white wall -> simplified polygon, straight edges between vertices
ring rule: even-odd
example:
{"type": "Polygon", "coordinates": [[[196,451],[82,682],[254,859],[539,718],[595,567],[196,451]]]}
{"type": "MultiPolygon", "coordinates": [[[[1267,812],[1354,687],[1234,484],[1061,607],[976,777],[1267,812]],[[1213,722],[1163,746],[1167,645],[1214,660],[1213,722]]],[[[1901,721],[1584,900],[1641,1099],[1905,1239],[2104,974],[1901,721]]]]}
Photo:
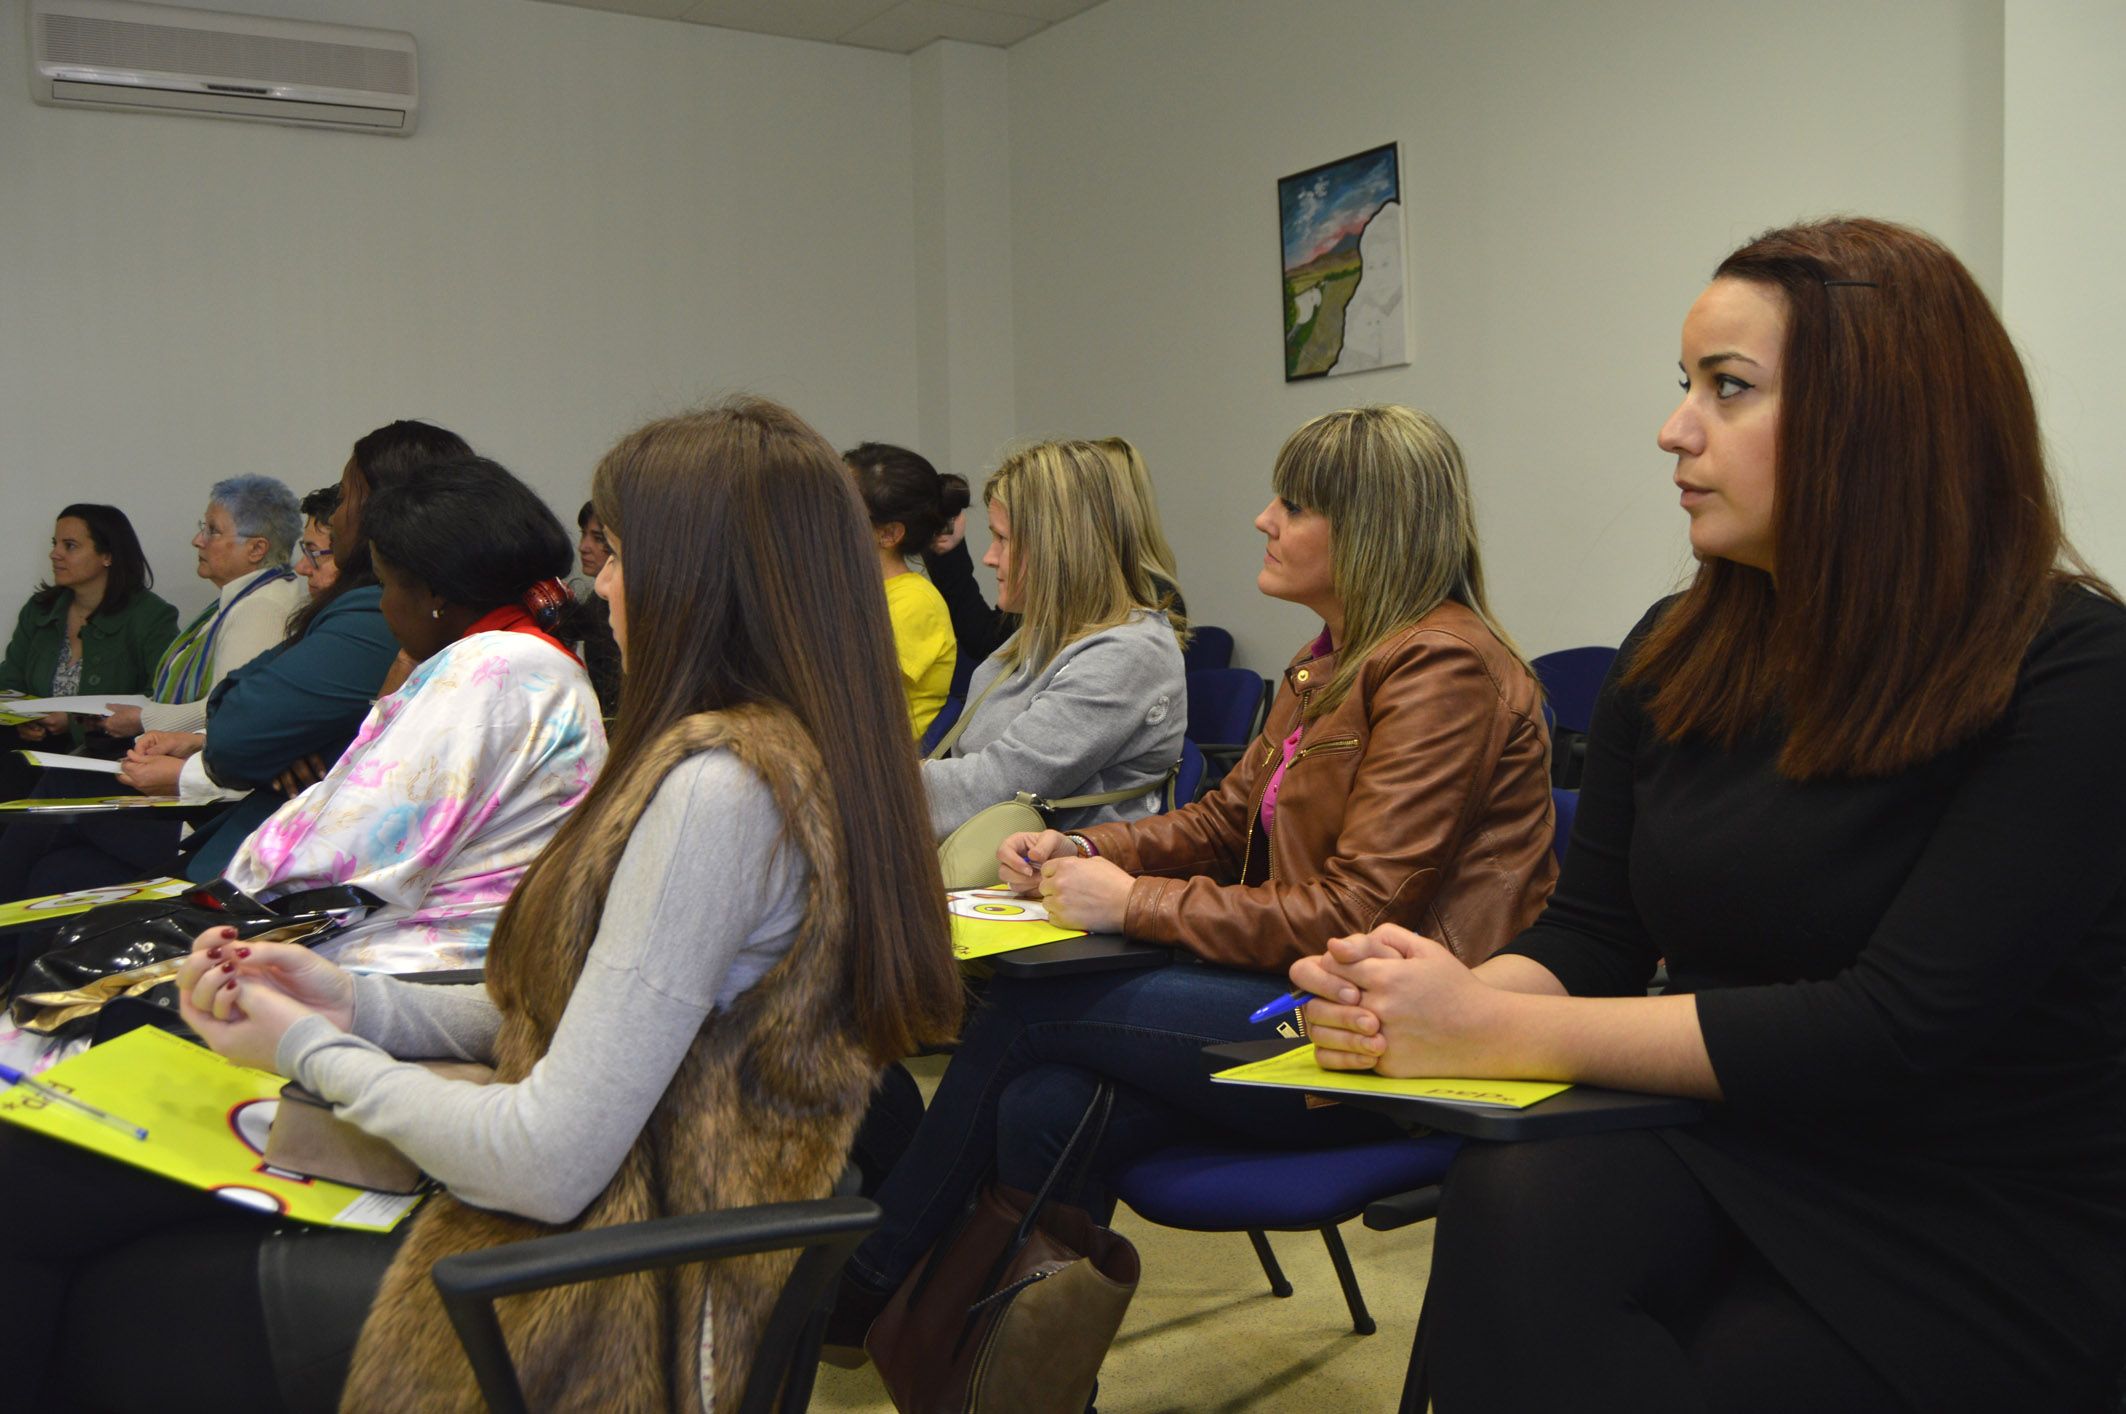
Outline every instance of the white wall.
{"type": "Polygon", "coordinates": [[[354,437],[395,416],[441,421],[531,481],[571,520],[597,457],[628,426],[723,391],[746,388],[787,400],[837,443],[915,437],[913,156],[909,60],[899,56],[512,0],[224,0],[225,7],[410,30],[419,39],[424,105],[419,133],[407,140],[198,119],[42,109],[28,99],[24,5],[0,4],[0,449],[0,599],[12,609],[42,570],[51,514],[68,499],[111,499],[134,515],[167,594],[187,607],[206,600],[186,543],[211,480],[236,471],[270,472],[303,491],[335,479],[354,437]]]}
{"type": "MultiPolygon", "coordinates": [[[[974,495],[1014,432],[1008,59],[1001,49],[941,40],[912,56],[914,104],[917,416],[919,449],[940,469],[965,476],[974,495]]],[[[987,545],[986,529],[979,508],[969,517],[977,557],[987,545]]]]}
{"type": "Polygon", "coordinates": [[[1617,639],[1688,567],[1683,522],[1654,433],[1677,397],[1673,367],[1681,315],[1721,255],[1757,229],[1844,210],[1910,221],[1943,237],[1997,293],[2000,273],[2001,0],[1797,0],[1774,7],[1723,0],[1606,0],[1601,5],[1523,0],[1111,0],[1010,50],[1015,371],[1021,433],[1126,434],[1147,451],[1194,616],[1234,628],[1249,665],[1273,670],[1313,628],[1298,610],[1264,601],[1252,589],[1261,540],[1249,527],[1280,440],[1312,414],[1357,402],[1404,401],[1437,413],[1462,443],[1476,483],[1493,603],[1529,652],[1617,639]],[[1416,339],[1412,366],[1286,386],[1282,380],[1275,179],[1392,139],[1402,144],[1416,339]]]}
{"type": "Polygon", "coordinates": [[[2126,150],[2126,7],[2113,0],[2009,0],[2006,13],[2004,313],[2036,381],[2052,465],[2066,504],[2069,533],[2086,556],[2116,584],[2126,584],[2126,480],[2118,473],[2126,438],[2126,263],[2119,232],[2126,227],[2126,189],[2120,181],[2120,153],[2126,150]]]}

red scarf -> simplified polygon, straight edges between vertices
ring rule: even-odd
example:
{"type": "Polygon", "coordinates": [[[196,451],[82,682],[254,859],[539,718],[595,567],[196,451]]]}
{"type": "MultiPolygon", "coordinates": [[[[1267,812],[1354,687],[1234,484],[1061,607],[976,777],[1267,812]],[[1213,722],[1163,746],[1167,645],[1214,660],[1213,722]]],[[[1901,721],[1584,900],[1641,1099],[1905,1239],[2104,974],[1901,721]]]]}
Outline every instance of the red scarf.
{"type": "Polygon", "coordinates": [[[566,646],[542,628],[520,604],[510,604],[495,609],[473,623],[466,631],[465,636],[492,631],[525,633],[545,641],[580,664],[581,660],[566,646]]]}

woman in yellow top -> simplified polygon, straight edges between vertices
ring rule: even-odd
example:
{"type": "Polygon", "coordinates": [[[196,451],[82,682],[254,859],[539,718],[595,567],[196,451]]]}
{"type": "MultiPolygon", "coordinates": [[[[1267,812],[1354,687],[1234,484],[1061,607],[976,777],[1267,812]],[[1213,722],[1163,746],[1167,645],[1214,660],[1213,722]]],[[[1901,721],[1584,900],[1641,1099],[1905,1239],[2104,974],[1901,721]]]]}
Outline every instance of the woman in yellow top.
{"type": "Polygon", "coordinates": [[[926,578],[911,571],[908,558],[929,546],[969,504],[965,483],[944,479],[922,455],[898,446],[868,442],[844,454],[871,520],[914,737],[921,739],[949,695],[957,653],[955,636],[945,600],[926,578]]]}

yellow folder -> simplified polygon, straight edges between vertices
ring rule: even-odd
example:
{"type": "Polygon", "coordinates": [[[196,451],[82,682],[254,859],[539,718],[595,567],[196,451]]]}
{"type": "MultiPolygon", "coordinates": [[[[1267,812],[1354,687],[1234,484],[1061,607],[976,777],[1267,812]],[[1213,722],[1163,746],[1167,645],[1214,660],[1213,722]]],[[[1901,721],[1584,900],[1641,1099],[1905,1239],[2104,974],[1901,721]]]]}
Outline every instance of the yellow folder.
{"type": "Polygon", "coordinates": [[[52,1067],[35,1078],[107,1113],[148,1130],[143,1141],[65,1105],[53,1102],[22,1085],[0,1088],[0,1119],[128,1163],[244,1206],[314,1224],[370,1231],[391,1231],[424,1196],[379,1193],[274,1170],[264,1165],[263,1150],[284,1078],[235,1064],[202,1047],[153,1028],[140,1028],[52,1067]]]}
{"type": "Polygon", "coordinates": [[[1244,1064],[1213,1074],[1213,1081],[1278,1088],[1294,1088],[1317,1093],[1365,1093],[1435,1100],[1480,1108],[1522,1109],[1571,1088],[1568,1083],[1512,1080],[1437,1078],[1390,1079],[1365,1071],[1331,1071],[1320,1068],[1310,1043],[1261,1061],[1244,1064]]]}

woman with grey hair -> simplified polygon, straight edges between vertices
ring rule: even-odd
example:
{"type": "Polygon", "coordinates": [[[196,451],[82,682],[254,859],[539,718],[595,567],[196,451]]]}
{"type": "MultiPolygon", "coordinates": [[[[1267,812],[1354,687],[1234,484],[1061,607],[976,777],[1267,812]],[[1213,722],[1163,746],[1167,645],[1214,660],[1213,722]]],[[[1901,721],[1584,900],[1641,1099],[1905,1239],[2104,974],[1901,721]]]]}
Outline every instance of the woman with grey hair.
{"type": "Polygon", "coordinates": [[[192,543],[197,555],[197,574],[217,586],[217,595],[164,651],[152,681],[148,706],[113,706],[103,729],[113,736],[133,736],[144,732],[198,732],[205,726],[207,697],[221,679],[282,639],[288,619],[304,600],[302,588],[288,564],[303,523],[299,499],[285,483],[264,475],[240,475],[215,483],[192,543]]]}

